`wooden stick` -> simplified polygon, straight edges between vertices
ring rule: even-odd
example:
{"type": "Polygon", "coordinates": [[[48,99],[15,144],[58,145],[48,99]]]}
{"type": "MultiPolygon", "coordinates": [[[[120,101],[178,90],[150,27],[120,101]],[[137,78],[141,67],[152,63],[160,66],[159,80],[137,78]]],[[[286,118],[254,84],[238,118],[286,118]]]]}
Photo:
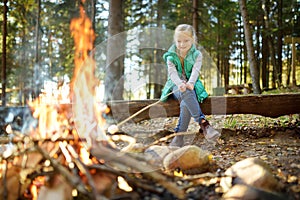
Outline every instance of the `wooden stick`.
{"type": "Polygon", "coordinates": [[[73,161],[77,166],[80,171],[87,177],[88,182],[91,187],[92,193],[93,194],[95,199],[103,199],[102,196],[98,195],[96,189],[95,183],[92,178],[92,176],[88,170],[87,166],[79,159],[79,155],[78,155],[70,144],[67,144],[67,148],[69,152],[70,152],[73,157],[73,161]]]}
{"type": "MultiPolygon", "coordinates": [[[[116,125],[119,127],[128,121],[144,111],[153,106],[160,103],[161,102],[160,98],[159,100],[143,108],[127,118],[116,125]]],[[[165,98],[178,91],[180,90],[178,89],[176,90],[171,92],[166,95],[165,98]]]]}
{"type": "Polygon", "coordinates": [[[91,193],[87,191],[85,186],[82,182],[82,180],[77,176],[73,176],[75,175],[71,173],[63,166],[56,160],[49,156],[48,152],[47,152],[38,145],[36,143],[35,147],[41,154],[44,158],[49,160],[54,169],[58,171],[68,182],[80,192],[84,194],[86,194],[91,198],[92,198],[91,193]]]}
{"type": "Polygon", "coordinates": [[[183,199],[184,197],[184,191],[177,187],[176,184],[171,181],[168,181],[166,177],[158,172],[156,168],[154,168],[148,163],[144,163],[135,159],[127,154],[118,152],[112,149],[107,148],[103,145],[98,144],[94,144],[91,150],[91,154],[97,158],[106,160],[109,163],[118,165],[119,164],[125,165],[127,168],[131,168],[131,172],[136,172],[143,173],[144,176],[154,181],[162,186],[179,199],[183,199]]]}
{"type": "Polygon", "coordinates": [[[157,140],[156,140],[150,144],[144,147],[143,146],[143,150],[145,150],[151,146],[155,145],[161,142],[167,141],[167,140],[176,136],[187,135],[198,134],[194,132],[196,131],[189,131],[187,132],[179,132],[168,135],[157,140]]]}
{"type": "MultiPolygon", "coordinates": [[[[37,139],[30,138],[32,142],[36,142],[34,143],[41,142],[54,142],[65,141],[70,141],[77,140],[79,139],[73,136],[70,136],[66,137],[62,137],[58,138],[54,141],[51,139],[53,138],[37,139]]],[[[11,138],[7,137],[2,137],[4,136],[0,137],[0,144],[14,143],[24,142],[24,139],[30,136],[16,137],[11,138]]],[[[87,140],[84,138],[80,138],[80,140],[85,141],[87,140]]]]}

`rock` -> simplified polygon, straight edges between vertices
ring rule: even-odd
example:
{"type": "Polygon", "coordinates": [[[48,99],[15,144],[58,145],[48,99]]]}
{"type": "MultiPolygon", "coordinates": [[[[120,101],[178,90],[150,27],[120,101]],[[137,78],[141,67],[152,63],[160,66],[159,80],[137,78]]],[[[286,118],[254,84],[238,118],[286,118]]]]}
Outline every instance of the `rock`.
{"type": "Polygon", "coordinates": [[[278,195],[280,194],[273,193],[258,189],[254,187],[248,186],[250,185],[244,185],[239,184],[235,185],[226,193],[222,196],[222,199],[227,200],[235,200],[239,199],[248,200],[283,200],[285,199],[284,196],[278,195]]]}
{"type": "Polygon", "coordinates": [[[246,185],[262,190],[269,192],[280,192],[283,188],[282,186],[273,175],[271,170],[265,162],[260,159],[256,158],[247,158],[235,164],[229,168],[225,172],[225,176],[228,176],[222,178],[220,184],[222,188],[224,193],[228,192],[234,185],[241,184],[246,185]]]}
{"type": "Polygon", "coordinates": [[[163,167],[162,166],[163,159],[167,156],[165,155],[167,155],[175,150],[179,149],[179,147],[171,146],[165,146],[153,145],[145,150],[146,159],[151,163],[157,166],[163,167]]]}
{"type": "Polygon", "coordinates": [[[163,165],[166,170],[171,170],[179,169],[183,171],[188,170],[195,169],[199,169],[199,172],[204,172],[208,170],[210,164],[211,158],[212,157],[209,151],[204,150],[197,146],[193,145],[189,145],[181,148],[170,153],[165,157],[163,161],[163,165]]]}

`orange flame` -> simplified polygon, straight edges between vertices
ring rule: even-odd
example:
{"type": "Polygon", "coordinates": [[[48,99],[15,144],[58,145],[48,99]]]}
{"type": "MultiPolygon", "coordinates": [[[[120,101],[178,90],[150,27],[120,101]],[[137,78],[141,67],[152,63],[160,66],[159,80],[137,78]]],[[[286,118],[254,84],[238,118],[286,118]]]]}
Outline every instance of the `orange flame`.
{"type": "MultiPolygon", "coordinates": [[[[72,83],[71,84],[71,89],[75,89],[73,84],[74,82],[77,78],[79,72],[83,64],[89,56],[89,54],[92,50],[94,45],[95,35],[90,19],[86,16],[84,8],[82,4],[81,4],[79,8],[80,12],[80,17],[72,19],[71,21],[70,28],[71,33],[73,38],[74,38],[75,48],[75,66],[72,83]]],[[[89,63],[93,65],[90,66],[92,71],[94,71],[94,63],[89,63]]]]}
{"type": "MultiPolygon", "coordinates": [[[[105,134],[98,128],[104,127],[105,123],[102,113],[106,111],[107,107],[96,102],[96,94],[95,90],[97,85],[99,84],[99,80],[95,76],[95,71],[96,65],[92,55],[90,55],[93,49],[95,36],[91,21],[86,14],[83,6],[84,0],[83,0],[79,7],[80,14],[78,18],[71,19],[70,28],[73,39],[74,37],[75,51],[74,62],[75,66],[72,80],[70,84],[70,88],[71,92],[69,98],[72,103],[73,115],[77,133],[82,137],[86,138],[99,136],[101,140],[107,140],[105,134]]],[[[32,133],[35,137],[42,138],[52,137],[53,134],[62,133],[62,126],[70,125],[70,114],[70,110],[66,109],[60,104],[48,104],[44,102],[45,97],[41,96],[33,101],[28,103],[33,110],[33,116],[38,119],[39,123],[37,130],[33,131],[32,133]]],[[[59,101],[50,101],[55,102],[59,103],[59,101]]]]}
{"type": "Polygon", "coordinates": [[[98,105],[95,98],[95,88],[99,82],[94,75],[95,71],[95,60],[93,59],[93,55],[88,55],[93,49],[93,45],[95,38],[94,30],[93,30],[91,21],[86,15],[84,9],[82,5],[80,5],[80,14],[79,18],[76,18],[71,21],[70,29],[75,43],[75,68],[72,82],[71,87],[73,97],[73,108],[74,120],[76,127],[79,136],[83,137],[87,139],[89,144],[91,142],[91,138],[96,138],[102,140],[107,140],[106,135],[99,129],[99,125],[103,126],[105,122],[102,116],[103,111],[105,106],[98,105]]]}
{"type": "MultiPolygon", "coordinates": [[[[77,134],[81,137],[87,140],[90,146],[92,139],[108,141],[106,134],[102,130],[105,124],[105,120],[102,116],[103,112],[108,112],[107,106],[97,103],[95,89],[99,82],[94,75],[96,66],[95,61],[90,53],[92,52],[95,38],[95,34],[90,19],[86,16],[83,4],[86,0],[82,0],[79,10],[81,12],[79,17],[71,20],[70,29],[75,45],[74,72],[70,87],[71,92],[69,97],[73,111],[72,113],[70,109],[70,105],[63,104],[59,104],[59,101],[50,101],[57,103],[48,104],[44,102],[45,96],[41,96],[28,104],[33,111],[33,117],[38,118],[38,128],[35,130],[31,130],[31,136],[38,138],[50,138],[54,140],[60,137],[64,137],[71,133],[78,138],[77,134]],[[72,129],[71,132],[68,128],[72,127],[75,122],[76,130],[72,129]]],[[[89,159],[89,152],[82,150],[83,146],[78,144],[79,149],[78,150],[80,158],[87,164],[91,164],[93,161],[89,159]]],[[[31,189],[31,194],[36,194],[39,183],[33,181],[31,189]]]]}

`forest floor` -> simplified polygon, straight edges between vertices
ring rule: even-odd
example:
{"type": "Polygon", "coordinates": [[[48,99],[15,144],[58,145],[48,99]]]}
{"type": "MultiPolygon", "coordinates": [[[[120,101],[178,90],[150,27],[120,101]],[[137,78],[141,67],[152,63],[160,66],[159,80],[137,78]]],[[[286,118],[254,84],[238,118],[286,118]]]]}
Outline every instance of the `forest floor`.
{"type": "MultiPolygon", "coordinates": [[[[211,152],[218,167],[217,171],[221,173],[237,162],[245,159],[249,157],[256,157],[261,159],[267,163],[271,168],[274,175],[285,187],[285,193],[290,195],[285,199],[300,199],[300,116],[298,115],[283,116],[275,119],[254,115],[236,115],[208,117],[211,124],[222,133],[221,140],[214,147],[207,144],[203,136],[197,133],[199,128],[197,124],[191,121],[188,131],[194,131],[195,134],[185,136],[185,145],[191,144],[195,144],[211,152]]],[[[177,122],[177,118],[158,118],[144,121],[137,123],[130,123],[124,124],[121,128],[122,131],[137,138],[138,142],[142,143],[146,145],[160,138],[166,136],[166,131],[171,133],[177,122]]],[[[189,199],[221,199],[222,194],[219,190],[220,186],[218,181],[212,181],[210,184],[200,185],[188,194],[189,199]]]]}

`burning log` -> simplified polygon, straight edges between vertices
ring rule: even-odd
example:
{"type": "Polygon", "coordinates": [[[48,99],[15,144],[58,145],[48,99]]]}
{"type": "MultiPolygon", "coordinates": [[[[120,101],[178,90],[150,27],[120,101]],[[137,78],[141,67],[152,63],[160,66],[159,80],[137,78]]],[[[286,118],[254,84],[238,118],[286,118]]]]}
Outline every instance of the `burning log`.
{"type": "MultiPolygon", "coordinates": [[[[122,164],[123,167],[129,168],[130,168],[129,172],[142,173],[141,175],[152,180],[156,183],[160,184],[164,187],[176,197],[180,199],[184,199],[184,192],[177,187],[173,182],[168,181],[168,179],[163,175],[157,171],[158,170],[145,162],[143,163],[133,158],[127,154],[120,154],[120,153],[113,150],[105,147],[101,145],[95,145],[91,152],[92,154],[93,155],[100,159],[101,158],[107,160],[108,160],[112,163],[118,164],[122,164]]],[[[123,169],[120,170],[126,170],[125,168],[123,169]]]]}
{"type": "MultiPolygon", "coordinates": [[[[70,193],[63,199],[70,199],[72,188],[76,189],[79,193],[84,194],[93,199],[104,199],[109,198],[111,194],[108,194],[112,187],[116,182],[117,176],[130,177],[129,174],[136,174],[134,181],[129,177],[129,181],[134,185],[161,193],[157,188],[148,187],[141,182],[154,182],[162,186],[175,196],[181,200],[184,196],[184,192],[177,187],[175,183],[148,163],[131,155],[119,151],[115,149],[111,149],[104,146],[103,143],[94,143],[91,152],[90,158],[91,164],[84,164],[79,156],[73,146],[79,146],[72,140],[64,141],[60,140],[52,142],[42,142],[25,135],[27,143],[23,147],[23,156],[14,156],[20,154],[10,155],[15,160],[11,167],[3,168],[6,175],[1,183],[4,183],[3,188],[0,192],[1,197],[6,196],[5,188],[10,187],[19,183],[22,178],[22,189],[18,193],[19,188],[15,187],[17,191],[9,190],[9,199],[15,199],[25,193],[26,189],[34,187],[36,192],[33,195],[33,188],[29,195],[34,196],[42,197],[46,199],[62,191],[56,185],[58,181],[70,193]],[[47,171],[50,183],[45,178],[39,186],[34,186],[34,181],[35,177],[44,176],[47,171]],[[107,163],[108,166],[114,166],[118,169],[113,169],[100,162],[107,163]],[[28,161],[24,165],[24,158],[28,161]],[[10,196],[14,194],[19,194],[16,196],[10,196]],[[126,169],[125,174],[123,171],[126,169]]],[[[19,145],[25,140],[18,140],[19,145]]],[[[3,166],[9,165],[3,162],[3,166]]]]}
{"type": "MultiPolygon", "coordinates": [[[[97,81],[94,74],[95,62],[89,54],[93,47],[94,35],[90,20],[85,14],[84,7],[80,4],[80,17],[71,21],[70,29],[74,38],[76,47],[74,76],[71,85],[71,104],[67,106],[62,104],[42,104],[39,98],[29,103],[31,113],[34,118],[34,123],[21,133],[15,130],[5,131],[11,137],[8,141],[4,139],[2,143],[7,142],[17,150],[6,148],[0,156],[2,173],[1,180],[2,186],[0,192],[0,196],[6,199],[15,199],[25,196],[32,199],[58,198],[58,194],[66,193],[59,199],[70,199],[75,195],[83,195],[89,199],[108,199],[118,193],[123,194],[127,191],[120,192],[120,183],[126,183],[126,178],[130,180],[132,185],[142,186],[144,190],[150,190],[162,193],[167,193],[180,199],[184,198],[184,192],[176,184],[160,171],[141,158],[122,152],[130,150],[135,142],[134,139],[123,136],[115,136],[109,137],[102,128],[106,122],[102,116],[107,110],[105,105],[100,105],[95,99],[95,88],[97,81]],[[119,151],[113,141],[122,140],[130,144],[125,148],[119,151]],[[156,183],[159,188],[163,187],[163,190],[148,186],[147,182],[156,183]],[[63,185],[64,191],[56,186],[63,185]],[[119,189],[113,186],[119,183],[119,189]],[[21,188],[15,187],[21,183],[21,188]],[[12,190],[7,189],[12,186],[12,190]],[[41,180],[37,181],[40,176],[41,180]]],[[[13,114],[5,123],[10,123],[14,118],[13,114]]]]}

